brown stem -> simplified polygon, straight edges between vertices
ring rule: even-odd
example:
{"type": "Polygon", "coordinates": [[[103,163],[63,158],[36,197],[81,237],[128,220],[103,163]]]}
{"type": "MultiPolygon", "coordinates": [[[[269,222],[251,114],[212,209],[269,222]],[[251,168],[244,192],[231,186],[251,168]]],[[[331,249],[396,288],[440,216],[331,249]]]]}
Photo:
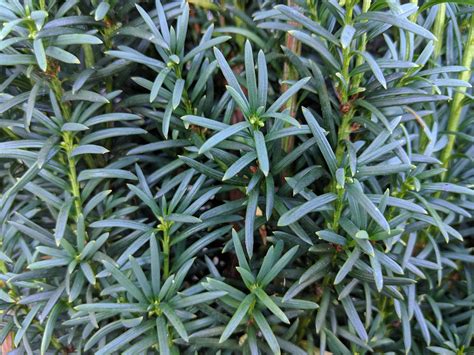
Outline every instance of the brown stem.
{"type": "MultiPolygon", "coordinates": [[[[301,55],[301,43],[294,37],[287,33],[286,36],[286,47],[296,55],[299,56],[301,55]]],[[[298,74],[295,68],[291,64],[287,59],[284,64],[283,81],[287,81],[294,80],[298,79],[298,74]]],[[[285,104],[284,109],[288,109],[290,116],[295,117],[297,113],[298,107],[297,95],[293,95],[287,103],[285,104]]],[[[288,153],[292,151],[294,146],[294,136],[291,136],[283,138],[282,145],[284,151],[288,153]]],[[[289,89],[289,85],[285,83],[282,85],[281,92],[283,93],[289,89]]],[[[290,6],[294,5],[294,0],[288,0],[287,4],[290,6]]],[[[298,25],[297,23],[293,23],[289,23],[293,25],[298,25]]]]}

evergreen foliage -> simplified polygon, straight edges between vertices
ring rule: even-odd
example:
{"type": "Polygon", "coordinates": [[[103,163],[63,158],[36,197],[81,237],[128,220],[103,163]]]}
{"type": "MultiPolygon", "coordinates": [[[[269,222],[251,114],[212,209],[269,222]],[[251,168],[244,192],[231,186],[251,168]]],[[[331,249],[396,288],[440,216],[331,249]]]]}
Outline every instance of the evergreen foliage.
{"type": "Polygon", "coordinates": [[[0,341],[3,353],[20,354],[91,353],[122,354],[320,354],[469,354],[473,352],[474,314],[473,222],[474,201],[474,132],[470,72],[474,50],[473,0],[410,0],[291,0],[287,2],[233,0],[145,1],[121,0],[0,0],[0,233],[0,341]]]}

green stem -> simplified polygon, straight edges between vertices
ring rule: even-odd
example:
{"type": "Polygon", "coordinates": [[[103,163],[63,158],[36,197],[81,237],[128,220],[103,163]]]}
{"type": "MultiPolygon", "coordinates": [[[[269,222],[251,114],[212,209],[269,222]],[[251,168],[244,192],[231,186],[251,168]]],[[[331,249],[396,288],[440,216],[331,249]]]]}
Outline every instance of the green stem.
{"type": "Polygon", "coordinates": [[[86,68],[90,68],[94,67],[95,63],[95,60],[92,48],[93,47],[89,44],[83,44],[82,46],[84,53],[85,64],[86,68]]]}
{"type": "MultiPolygon", "coordinates": [[[[446,130],[449,132],[455,134],[449,134],[448,138],[448,142],[441,155],[442,166],[445,168],[449,168],[449,164],[453,151],[456,138],[455,132],[457,133],[461,116],[461,113],[463,106],[462,102],[465,96],[466,88],[461,86],[456,92],[452,101],[450,113],[446,130]]],[[[471,76],[471,68],[474,51],[474,15],[471,15],[468,37],[463,56],[462,65],[469,69],[459,74],[459,79],[465,81],[469,81],[471,76]]],[[[447,176],[447,171],[445,171],[441,177],[444,182],[447,176]]]]}
{"type": "Polygon", "coordinates": [[[315,0],[307,0],[307,6],[309,10],[310,16],[310,18],[314,21],[319,22],[317,10],[317,6],[315,0]]]}
{"type": "MultiPolygon", "coordinates": [[[[301,43],[294,37],[289,34],[286,34],[286,47],[295,54],[299,56],[301,53],[301,43]]],[[[298,79],[298,74],[289,61],[285,61],[284,66],[283,81],[294,80],[298,79]]],[[[289,110],[290,116],[295,117],[298,109],[297,104],[297,95],[293,95],[287,103],[284,108],[289,110]]],[[[293,150],[294,142],[294,136],[287,136],[282,141],[282,145],[283,149],[287,154],[293,150]]],[[[287,83],[282,86],[282,93],[288,90],[289,86],[287,83]]],[[[293,6],[295,1],[288,0],[287,3],[288,6],[293,6]]],[[[285,124],[286,128],[290,124],[285,124]]],[[[297,25],[296,23],[292,23],[293,25],[297,25]]]]}
{"type": "Polygon", "coordinates": [[[163,229],[163,242],[162,240],[163,252],[164,261],[163,268],[163,274],[165,279],[169,276],[170,252],[170,240],[169,236],[168,231],[166,228],[164,231],[163,229]]]}
{"type": "MultiPolygon", "coordinates": [[[[63,346],[59,339],[53,334],[52,336],[51,334],[51,343],[56,350],[61,351],[62,351],[64,347],[63,346]]],[[[40,322],[35,319],[32,322],[33,325],[42,333],[44,333],[45,329],[45,328],[40,322]]]]}
{"type": "MultiPolygon", "coordinates": [[[[112,40],[115,28],[111,23],[107,16],[104,20],[104,24],[105,26],[102,32],[103,41],[104,45],[104,52],[111,50],[113,44],[112,40]]],[[[105,86],[107,94],[113,91],[113,76],[107,76],[105,80],[105,86]]],[[[88,65],[94,65],[94,59],[93,55],[92,48],[88,49],[84,48],[86,54],[88,53],[89,59],[86,57],[88,65]]],[[[113,105],[112,100],[105,105],[105,112],[109,113],[113,112],[113,105]]],[[[108,138],[105,142],[105,147],[110,150],[112,146],[112,139],[108,138]]],[[[112,121],[106,124],[107,128],[114,128],[114,122],[112,121]]],[[[103,157],[100,157],[100,160],[103,160],[103,157]]]]}
{"type": "MultiPolygon", "coordinates": [[[[442,3],[438,5],[438,9],[437,13],[433,27],[433,33],[437,40],[434,47],[432,59],[435,64],[441,55],[441,52],[443,48],[444,30],[445,26],[446,10],[446,3],[442,3]]],[[[420,145],[422,150],[428,145],[429,138],[426,134],[422,134],[420,141],[420,145]]],[[[433,122],[433,115],[429,114],[425,119],[425,122],[430,129],[431,129],[433,122]]]]}
{"type": "MultiPolygon", "coordinates": [[[[343,59],[342,76],[345,83],[342,84],[341,97],[341,105],[343,113],[342,119],[338,131],[338,139],[335,153],[338,167],[342,165],[347,140],[349,139],[351,122],[354,115],[354,110],[350,102],[351,80],[349,73],[352,56],[351,46],[350,45],[343,49],[343,59]]],[[[338,187],[336,181],[332,181],[332,191],[337,194],[337,199],[335,205],[335,211],[333,217],[332,229],[337,233],[339,226],[339,221],[343,211],[344,203],[343,199],[344,195],[344,190],[338,187]]],[[[346,12],[345,23],[349,25],[352,24],[353,9],[355,2],[350,0],[346,4],[346,12]]],[[[364,5],[368,6],[367,3],[364,5]]]]}
{"type": "MultiPolygon", "coordinates": [[[[77,177],[76,164],[74,157],[72,157],[72,152],[74,148],[74,137],[72,132],[62,132],[63,145],[64,146],[68,169],[68,174],[72,195],[74,199],[76,218],[82,213],[82,205],[79,184],[77,177]]],[[[62,101],[63,91],[61,82],[55,75],[52,79],[51,84],[52,89],[60,106],[62,114],[64,117],[65,121],[69,121],[71,117],[71,111],[69,105],[62,101]]]]}
{"type": "MultiPolygon", "coordinates": [[[[417,16],[418,18],[418,13],[416,12],[414,13],[413,14],[409,16],[409,20],[412,22],[416,22],[417,16]]],[[[410,3],[415,4],[417,7],[418,5],[418,0],[410,0],[410,3]]]]}
{"type": "MultiPolygon", "coordinates": [[[[237,9],[243,11],[245,11],[246,3],[245,5],[245,0],[233,0],[233,6],[237,9]]],[[[245,41],[245,37],[241,35],[236,35],[236,41],[238,44],[241,50],[243,51],[245,41]]],[[[235,16],[235,25],[238,27],[244,27],[244,23],[242,19],[238,16],[235,16]]],[[[225,5],[225,1],[223,7],[225,9],[227,5],[225,5]]]]}
{"type": "MultiPolygon", "coordinates": [[[[364,52],[366,49],[367,38],[367,34],[365,32],[361,37],[359,46],[358,48],[359,52],[364,52]]],[[[371,4],[371,0],[363,0],[362,9],[362,13],[366,13],[369,9],[371,4]]],[[[361,74],[356,75],[354,79],[354,87],[359,87],[361,81],[363,76],[363,73],[359,73],[361,74]]],[[[356,61],[356,67],[358,67],[364,64],[364,57],[360,55],[358,55],[356,61]]]]}
{"type": "MultiPolygon", "coordinates": [[[[195,114],[193,105],[191,100],[189,97],[188,92],[187,90],[183,90],[183,100],[185,107],[186,114],[190,115],[195,114]]],[[[175,73],[178,79],[182,79],[183,78],[182,73],[182,67],[178,65],[176,66],[175,67],[175,73]]]]}
{"type": "Polygon", "coordinates": [[[442,3],[438,5],[438,10],[433,29],[433,33],[437,39],[434,47],[433,56],[435,61],[440,57],[443,47],[444,31],[446,15],[446,3],[442,3]]]}
{"type": "MultiPolygon", "coordinates": [[[[349,107],[347,111],[343,113],[341,124],[338,130],[338,141],[336,149],[336,158],[339,166],[342,162],[343,157],[345,149],[345,142],[349,136],[350,132],[350,123],[354,113],[352,108],[350,108],[349,96],[350,89],[351,85],[349,73],[350,64],[352,56],[350,46],[343,49],[343,62],[342,75],[345,81],[345,85],[341,91],[341,107],[349,107]]],[[[346,14],[346,18],[348,13],[352,14],[352,7],[348,8],[346,14]]],[[[349,15],[350,20],[353,15],[349,15]]]]}
{"type": "Polygon", "coordinates": [[[69,177],[71,186],[72,194],[74,198],[74,202],[76,214],[77,218],[82,212],[82,205],[79,184],[77,177],[76,164],[74,157],[72,157],[72,152],[74,148],[74,144],[73,139],[71,132],[65,132],[64,139],[63,137],[66,147],[65,147],[68,163],[69,173],[69,177]]]}
{"type": "MultiPolygon", "coordinates": [[[[350,133],[350,124],[355,110],[351,109],[348,113],[344,114],[342,118],[342,122],[339,128],[338,135],[338,142],[336,150],[336,157],[338,166],[341,166],[344,155],[345,149],[345,142],[348,138],[350,133]]],[[[343,211],[344,203],[343,199],[344,195],[344,189],[339,187],[336,181],[333,181],[333,192],[337,194],[337,198],[335,206],[335,211],[333,217],[333,221],[332,226],[333,230],[337,233],[339,226],[339,221],[343,211]]]]}
{"type": "Polygon", "coordinates": [[[12,140],[16,140],[20,139],[11,129],[11,128],[7,127],[9,128],[2,128],[1,131],[2,131],[12,140]]]}
{"type": "MultiPolygon", "coordinates": [[[[411,47],[411,42],[408,38],[406,41],[406,45],[405,60],[408,61],[410,60],[409,55],[410,57],[411,47]]],[[[418,14],[416,11],[414,14],[410,15],[408,19],[416,24],[417,20],[418,14]]],[[[410,3],[412,3],[416,5],[418,5],[418,0],[410,0],[410,3]]],[[[410,33],[411,32],[406,31],[408,37],[414,35],[410,33]]]]}

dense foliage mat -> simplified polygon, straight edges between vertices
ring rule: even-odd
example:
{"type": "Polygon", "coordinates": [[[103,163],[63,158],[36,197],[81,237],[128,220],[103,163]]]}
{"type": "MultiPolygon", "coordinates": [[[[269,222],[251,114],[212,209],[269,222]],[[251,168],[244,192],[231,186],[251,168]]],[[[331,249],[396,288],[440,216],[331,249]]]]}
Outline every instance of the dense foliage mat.
{"type": "Polygon", "coordinates": [[[366,0],[248,1],[243,0],[152,2],[125,0],[0,0],[0,256],[0,341],[3,353],[20,354],[86,353],[235,354],[276,354],[363,353],[471,354],[474,329],[474,276],[472,248],[474,197],[474,120],[469,85],[474,42],[473,0],[431,1],[366,0]]]}

